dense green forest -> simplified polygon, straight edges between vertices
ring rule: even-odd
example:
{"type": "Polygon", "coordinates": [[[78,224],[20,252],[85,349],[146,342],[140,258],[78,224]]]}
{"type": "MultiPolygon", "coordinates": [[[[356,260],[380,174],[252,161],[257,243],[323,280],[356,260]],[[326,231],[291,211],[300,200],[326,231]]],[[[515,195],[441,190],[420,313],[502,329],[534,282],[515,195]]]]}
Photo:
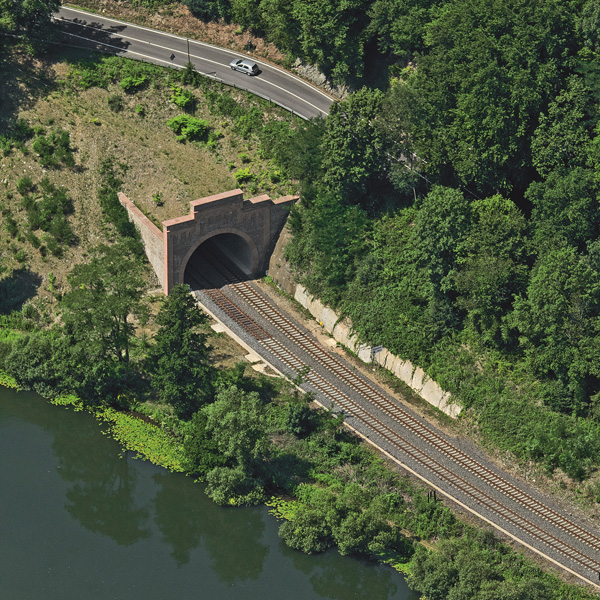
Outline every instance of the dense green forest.
{"type": "MultiPolygon", "coordinates": [[[[303,182],[302,201],[290,218],[294,238],[287,255],[309,290],[350,316],[363,341],[383,345],[422,366],[476,415],[481,429],[497,445],[581,479],[600,462],[600,273],[598,147],[599,46],[597,21],[600,11],[598,2],[476,2],[459,0],[416,7],[393,4],[401,15],[386,20],[396,39],[412,40],[387,46],[399,59],[387,90],[363,88],[333,107],[325,123],[309,124],[292,142],[304,157],[291,156],[286,142],[272,145],[275,158],[303,182]]],[[[370,18],[383,9],[378,2],[366,11],[370,18]]],[[[369,19],[361,19],[367,37],[369,19]]]]}
{"type": "MultiPolygon", "coordinates": [[[[597,106],[600,95],[600,4],[594,0],[566,2],[549,0],[496,2],[376,0],[368,3],[185,0],[192,12],[203,19],[229,19],[266,36],[287,54],[316,64],[328,75],[357,89],[346,101],[334,105],[327,120],[289,131],[272,131],[268,152],[287,174],[302,181],[302,201],[289,220],[294,236],[287,255],[309,290],[351,317],[363,341],[384,346],[422,366],[476,415],[479,428],[495,445],[583,479],[600,465],[600,260],[598,188],[599,135],[597,106]]],[[[168,1],[137,0],[153,11],[168,1]]]]}
{"type": "MultiPolygon", "coordinates": [[[[185,0],[193,13],[205,19],[226,18],[261,33],[290,55],[315,63],[327,74],[358,89],[346,101],[334,104],[328,119],[290,132],[275,131],[268,151],[287,173],[303,182],[302,202],[290,219],[294,240],[287,254],[308,289],[350,316],[363,341],[384,345],[425,368],[480,417],[482,427],[496,441],[524,457],[540,459],[579,478],[600,462],[600,247],[598,102],[600,98],[600,4],[595,0],[432,1],[378,0],[363,2],[185,0]],[[387,72],[386,86],[357,88],[374,72],[387,72]],[[520,430],[533,416],[540,430],[520,430]],[[547,411],[534,407],[540,400],[547,411]]],[[[134,3],[155,9],[168,1],[138,0],[134,3]]]]}

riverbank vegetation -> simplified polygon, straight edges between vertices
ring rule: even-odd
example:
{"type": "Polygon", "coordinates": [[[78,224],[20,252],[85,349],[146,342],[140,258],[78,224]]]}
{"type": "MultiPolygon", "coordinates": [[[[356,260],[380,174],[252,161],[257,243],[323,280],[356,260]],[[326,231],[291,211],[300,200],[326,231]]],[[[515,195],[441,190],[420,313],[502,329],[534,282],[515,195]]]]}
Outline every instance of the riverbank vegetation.
{"type": "Polygon", "coordinates": [[[383,560],[411,572],[411,586],[433,598],[446,598],[449,593],[478,598],[504,598],[508,590],[518,591],[521,597],[586,599],[593,597],[544,573],[493,537],[459,521],[446,506],[427,497],[425,491],[397,472],[344,427],[343,416],[311,407],[312,399],[281,379],[245,376],[244,364],[228,369],[215,368],[206,341],[206,319],[199,312],[186,286],[179,285],[162,301],[155,319],[159,327],[152,340],[137,335],[149,313],[140,270],[143,261],[132,238],[123,238],[115,244],[94,249],[89,262],[72,268],[67,289],[58,304],[58,321],[49,327],[20,329],[24,314],[13,313],[2,330],[0,366],[19,386],[31,388],[48,397],[60,396],[55,403],[91,410],[114,437],[128,449],[171,470],[183,471],[206,482],[206,492],[216,503],[227,506],[262,503],[274,494],[285,498],[276,503],[276,513],[287,518],[280,528],[281,538],[294,549],[317,553],[336,546],[342,554],[356,554],[383,560]],[[439,555],[419,546],[420,540],[439,547],[439,555]],[[486,569],[473,576],[472,564],[486,564],[486,569]]]}

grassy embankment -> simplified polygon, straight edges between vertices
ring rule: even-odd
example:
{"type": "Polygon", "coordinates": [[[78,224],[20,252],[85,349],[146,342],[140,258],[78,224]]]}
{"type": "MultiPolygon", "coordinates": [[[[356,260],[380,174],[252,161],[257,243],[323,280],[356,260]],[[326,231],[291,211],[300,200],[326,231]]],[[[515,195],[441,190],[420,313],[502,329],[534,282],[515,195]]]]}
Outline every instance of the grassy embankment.
{"type": "Polygon", "coordinates": [[[295,192],[269,160],[262,157],[256,134],[267,121],[284,122],[288,114],[261,101],[233,91],[222,92],[221,86],[203,80],[200,88],[181,83],[178,72],[116,58],[98,58],[81,52],[56,50],[39,62],[17,54],[3,65],[0,101],[7,109],[0,122],[3,149],[0,196],[1,226],[6,232],[0,247],[5,267],[18,279],[19,287],[32,292],[52,272],[54,293],[65,285],[66,269],[83,260],[89,248],[114,236],[114,230],[103,221],[97,190],[103,183],[101,169],[106,160],[112,158],[122,182],[122,191],[156,222],[187,214],[190,200],[241,186],[248,197],[262,193],[277,196],[295,192]],[[53,186],[67,189],[65,218],[73,236],[48,245],[52,233],[28,212],[27,198],[38,202],[45,192],[40,185],[45,178],[53,186]],[[44,151],[38,140],[43,137],[47,140],[57,132],[67,132],[72,161],[52,163],[43,161],[56,153],[56,144],[41,157],[36,150],[44,151]],[[180,115],[200,119],[203,130],[194,141],[179,141],[167,121],[180,115]],[[89,67],[76,66],[90,60],[89,67]]]}

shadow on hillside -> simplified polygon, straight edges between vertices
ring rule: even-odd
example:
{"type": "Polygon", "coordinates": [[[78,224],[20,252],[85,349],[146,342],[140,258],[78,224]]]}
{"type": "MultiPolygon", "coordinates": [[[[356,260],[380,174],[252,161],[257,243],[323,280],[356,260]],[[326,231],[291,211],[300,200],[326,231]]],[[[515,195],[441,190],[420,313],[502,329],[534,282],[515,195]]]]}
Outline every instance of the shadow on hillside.
{"type": "Polygon", "coordinates": [[[38,50],[36,55],[32,55],[17,43],[9,43],[0,54],[0,135],[7,133],[18,118],[20,111],[27,110],[34,106],[37,102],[60,88],[61,84],[53,65],[64,61],[71,62],[100,60],[103,54],[109,53],[118,55],[127,50],[130,42],[110,36],[120,33],[123,27],[115,26],[103,30],[102,25],[92,22],[83,31],[81,25],[86,21],[76,21],[64,23],[50,31],[43,50],[38,50]]]}
{"type": "Polygon", "coordinates": [[[0,54],[0,135],[6,133],[18,118],[19,111],[29,109],[40,99],[47,96],[55,90],[57,85],[56,77],[50,63],[44,58],[32,56],[16,45],[8,48],[4,54],[0,54]]]}
{"type": "Polygon", "coordinates": [[[0,280],[0,314],[7,314],[21,309],[25,303],[36,295],[38,289],[42,282],[42,277],[26,268],[22,268],[14,271],[10,276],[0,280]]]}

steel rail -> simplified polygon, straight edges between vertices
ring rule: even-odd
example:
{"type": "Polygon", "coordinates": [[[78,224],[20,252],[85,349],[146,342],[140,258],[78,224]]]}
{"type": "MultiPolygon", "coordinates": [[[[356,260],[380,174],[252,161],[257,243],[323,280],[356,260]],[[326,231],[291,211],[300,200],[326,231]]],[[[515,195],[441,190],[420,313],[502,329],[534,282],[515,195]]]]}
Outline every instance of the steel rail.
{"type": "MultiPolygon", "coordinates": [[[[597,550],[600,539],[568,520],[479,463],[423,425],[399,406],[391,402],[373,386],[360,379],[341,362],[322,349],[280,312],[271,305],[236,273],[221,262],[220,268],[221,284],[226,284],[265,319],[298,345],[323,367],[337,376],[347,385],[374,404],[383,412],[460,466],[468,472],[482,479],[499,493],[509,497],[516,503],[579,542],[597,550]]],[[[330,400],[349,412],[375,434],[426,468],[438,478],[477,502],[489,511],[560,555],[575,563],[586,572],[599,573],[600,563],[546,531],[536,524],[501,503],[423,452],[318,374],[311,370],[304,379],[330,400]]],[[[232,318],[283,364],[297,373],[305,365],[237,306],[218,288],[210,287],[203,290],[224,312],[232,318]]],[[[206,277],[202,277],[205,287],[214,285],[206,277]]],[[[593,580],[582,576],[587,582],[593,580]]]]}

